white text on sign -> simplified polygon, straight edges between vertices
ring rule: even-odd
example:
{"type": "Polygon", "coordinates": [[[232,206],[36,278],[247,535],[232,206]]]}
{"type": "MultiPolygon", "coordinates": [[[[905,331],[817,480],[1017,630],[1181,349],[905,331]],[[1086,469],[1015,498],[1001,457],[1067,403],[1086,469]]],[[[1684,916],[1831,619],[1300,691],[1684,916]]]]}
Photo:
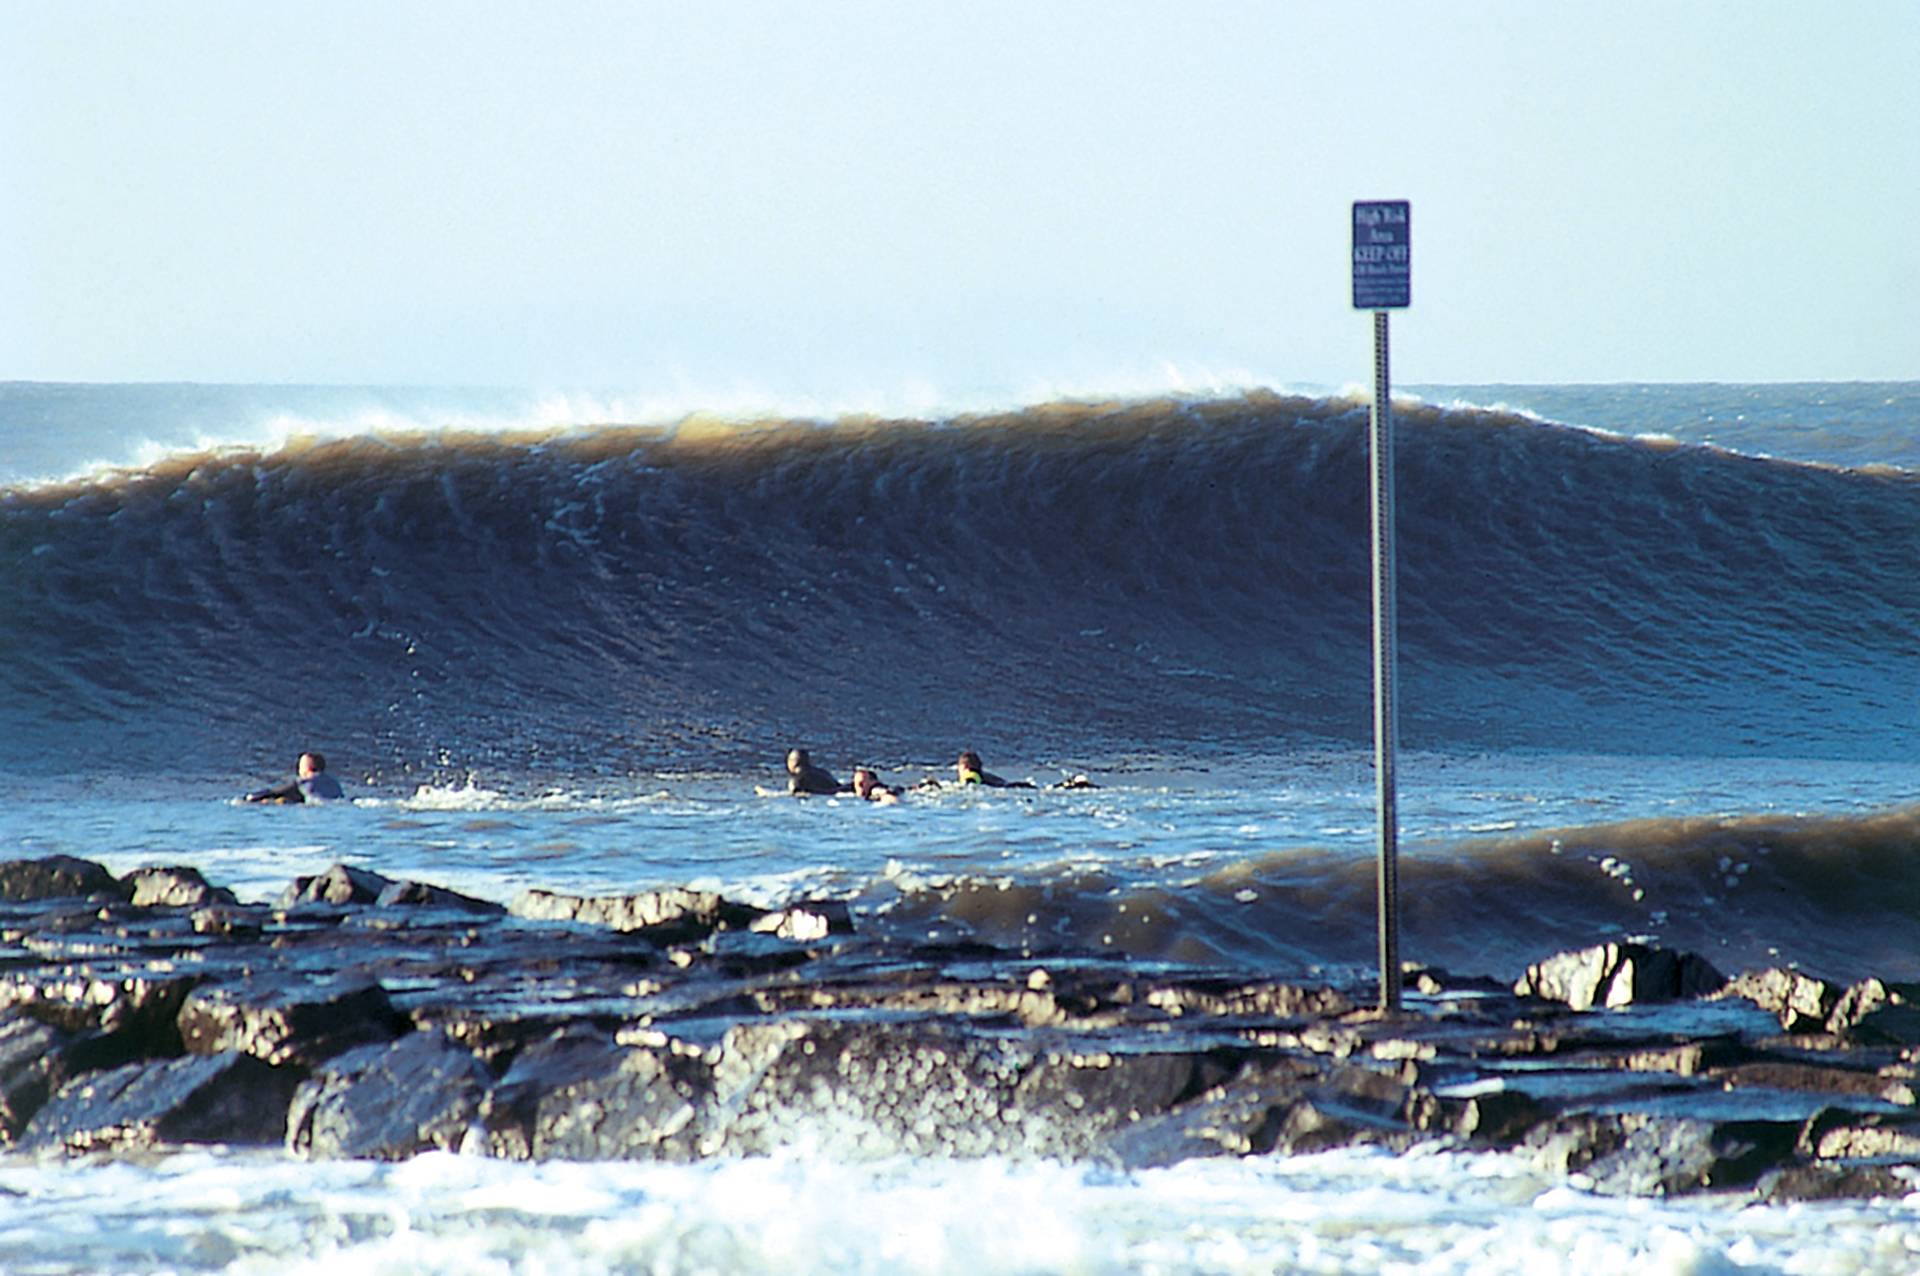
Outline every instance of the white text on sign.
{"type": "Polygon", "coordinates": [[[1410,303],[1410,205],[1408,201],[1356,201],[1353,206],[1352,276],[1353,304],[1356,309],[1375,310],[1406,308],[1410,303]]]}

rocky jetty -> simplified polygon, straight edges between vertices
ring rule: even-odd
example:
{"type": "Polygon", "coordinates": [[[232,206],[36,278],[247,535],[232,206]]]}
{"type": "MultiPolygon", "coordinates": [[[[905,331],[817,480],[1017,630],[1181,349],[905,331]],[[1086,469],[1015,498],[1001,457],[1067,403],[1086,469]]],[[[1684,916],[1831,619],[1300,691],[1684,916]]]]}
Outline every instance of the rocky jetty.
{"type": "Polygon", "coordinates": [[[1920,989],[1870,978],[1841,983],[1782,968],[1725,977],[1698,957],[1635,944],[1605,943],[1547,957],[1511,982],[1409,968],[1404,1012],[1389,1017],[1366,1005],[1370,991],[1250,978],[1245,972],[1135,964],[1097,953],[1019,954],[976,945],[918,945],[863,931],[842,903],[802,903],[770,912],[687,889],[591,899],[532,891],[506,905],[342,865],[294,882],[275,904],[244,904],[188,868],[145,868],[119,879],[98,864],[63,857],[0,864],[0,1144],[39,1154],[120,1154],[187,1143],[280,1144],[305,1157],[403,1158],[431,1148],[510,1158],[693,1158],[750,1155],[800,1143],[841,1155],[1068,1157],[1134,1168],[1202,1156],[1274,1155],[1356,1144],[1511,1149],[1595,1192],[1655,1196],[1715,1190],[1772,1200],[1907,1193],[1920,1161],[1920,989]]]}

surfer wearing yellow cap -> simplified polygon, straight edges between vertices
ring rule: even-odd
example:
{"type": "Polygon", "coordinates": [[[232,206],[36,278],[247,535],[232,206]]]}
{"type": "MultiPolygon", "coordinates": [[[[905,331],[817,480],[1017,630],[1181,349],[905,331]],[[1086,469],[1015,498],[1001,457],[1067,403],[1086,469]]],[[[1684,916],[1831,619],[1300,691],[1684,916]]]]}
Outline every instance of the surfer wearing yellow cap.
{"type": "Polygon", "coordinates": [[[971,749],[961,752],[956,763],[956,778],[959,785],[978,785],[995,788],[1033,788],[1033,784],[1028,781],[1009,781],[998,775],[985,770],[979,754],[971,749]]]}

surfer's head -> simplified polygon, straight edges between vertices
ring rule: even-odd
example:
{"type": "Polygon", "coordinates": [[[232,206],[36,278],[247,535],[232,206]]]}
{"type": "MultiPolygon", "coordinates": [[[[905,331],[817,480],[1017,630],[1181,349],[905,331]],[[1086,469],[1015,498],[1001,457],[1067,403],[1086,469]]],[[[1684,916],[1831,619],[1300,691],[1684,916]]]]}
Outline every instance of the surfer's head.
{"type": "Polygon", "coordinates": [[[319,753],[310,751],[300,754],[297,765],[297,772],[300,778],[307,778],[325,771],[326,763],[324,756],[319,753]]]}
{"type": "Polygon", "coordinates": [[[970,750],[960,753],[956,765],[956,771],[961,782],[977,782],[983,773],[983,763],[977,752],[970,750]]]}
{"type": "Polygon", "coordinates": [[[786,767],[789,773],[797,774],[805,770],[811,765],[810,756],[807,750],[799,748],[790,750],[786,757],[786,767]]]}

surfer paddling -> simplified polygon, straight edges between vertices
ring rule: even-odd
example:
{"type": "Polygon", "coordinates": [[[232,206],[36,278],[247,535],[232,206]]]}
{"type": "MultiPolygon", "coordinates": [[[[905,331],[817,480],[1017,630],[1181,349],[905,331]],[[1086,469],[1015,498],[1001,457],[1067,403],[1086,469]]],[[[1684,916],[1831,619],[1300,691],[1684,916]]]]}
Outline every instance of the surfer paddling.
{"type": "MultiPolygon", "coordinates": [[[[787,794],[792,796],[853,794],[866,801],[883,804],[899,802],[901,791],[883,782],[874,768],[862,765],[854,767],[852,784],[841,784],[832,773],[813,763],[807,749],[793,748],[785,755],[788,778],[787,794]]],[[[971,749],[960,754],[955,765],[955,785],[1032,790],[1040,787],[1030,780],[1009,780],[985,769],[979,754],[971,749]]],[[[1075,775],[1048,788],[1087,788],[1096,787],[1085,775],[1075,775]]],[[[939,788],[944,786],[940,778],[928,776],[913,787],[917,789],[939,788]]],[[[762,796],[775,796],[778,791],[756,786],[756,791],[762,796]]]]}
{"type": "MultiPolygon", "coordinates": [[[[1039,787],[1031,780],[1009,780],[986,769],[978,752],[970,749],[960,753],[955,764],[955,778],[953,783],[961,787],[974,786],[987,788],[1034,789],[1039,787]]],[[[1050,789],[1098,788],[1085,774],[1080,772],[1046,787],[1050,789]]],[[[915,787],[936,788],[942,787],[942,782],[938,777],[928,776],[915,787]]]]}
{"type": "Polygon", "coordinates": [[[247,794],[244,800],[248,802],[278,804],[320,803],[344,799],[344,791],[336,779],[326,771],[326,761],[322,754],[309,751],[301,754],[297,761],[295,782],[247,794]]]}
{"type": "Polygon", "coordinates": [[[877,804],[893,804],[899,802],[900,796],[897,791],[881,782],[877,773],[871,768],[862,766],[856,768],[853,774],[853,792],[862,799],[877,804]]]}
{"type": "Polygon", "coordinates": [[[960,753],[955,765],[956,782],[962,786],[977,785],[994,788],[1035,788],[1031,781],[1009,781],[998,775],[986,770],[979,754],[971,749],[960,753]]]}
{"type": "Polygon", "coordinates": [[[806,749],[796,748],[789,751],[786,758],[786,767],[789,777],[788,793],[795,796],[810,795],[833,795],[849,790],[830,773],[813,763],[806,749]]]}

